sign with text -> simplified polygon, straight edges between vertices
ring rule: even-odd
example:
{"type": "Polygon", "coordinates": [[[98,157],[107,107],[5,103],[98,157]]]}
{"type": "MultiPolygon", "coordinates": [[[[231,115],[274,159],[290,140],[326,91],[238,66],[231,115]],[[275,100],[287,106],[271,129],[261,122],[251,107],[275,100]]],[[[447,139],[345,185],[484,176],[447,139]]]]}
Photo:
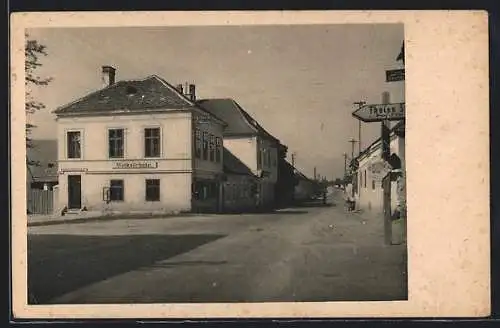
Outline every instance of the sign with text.
{"type": "Polygon", "coordinates": [[[113,169],[154,169],[158,168],[158,162],[118,162],[114,163],[113,169]]]}
{"type": "Polygon", "coordinates": [[[396,69],[394,70],[390,70],[386,71],[386,82],[390,82],[403,81],[405,80],[405,70],[403,69],[396,69]]]}
{"type": "Polygon", "coordinates": [[[353,116],[362,121],[367,122],[380,122],[385,120],[392,121],[397,121],[405,119],[405,103],[394,103],[392,104],[379,104],[365,105],[361,107],[352,113],[353,116]]]}

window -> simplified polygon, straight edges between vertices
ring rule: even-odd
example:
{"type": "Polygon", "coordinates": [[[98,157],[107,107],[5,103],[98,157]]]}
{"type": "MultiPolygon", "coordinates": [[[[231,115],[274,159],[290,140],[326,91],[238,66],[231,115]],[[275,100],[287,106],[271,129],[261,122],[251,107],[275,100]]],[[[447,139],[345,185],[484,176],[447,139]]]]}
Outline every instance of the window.
{"type": "Polygon", "coordinates": [[[110,180],[110,201],[123,201],[124,199],[124,184],[123,180],[110,180]]]}
{"type": "Polygon", "coordinates": [[[124,156],[124,130],[122,129],[111,129],[109,130],[108,130],[109,152],[109,157],[112,158],[123,158],[124,156]]]}
{"type": "Polygon", "coordinates": [[[222,142],[221,138],[219,137],[217,137],[216,140],[216,162],[219,163],[221,162],[222,142]]]}
{"type": "Polygon", "coordinates": [[[259,146],[257,153],[257,165],[258,169],[261,169],[262,167],[262,151],[259,146]]]}
{"type": "Polygon", "coordinates": [[[365,169],[364,171],[364,188],[368,187],[367,186],[367,175],[366,177],[367,173],[365,169]]]}
{"type": "Polygon", "coordinates": [[[215,137],[214,135],[210,135],[210,142],[209,146],[210,152],[210,161],[215,161],[215,137]]]}
{"type": "Polygon", "coordinates": [[[375,190],[375,180],[372,179],[372,190],[375,190]]]}
{"type": "Polygon", "coordinates": [[[195,134],[195,154],[196,158],[201,158],[202,140],[201,131],[198,129],[196,129],[195,134]]]}
{"type": "Polygon", "coordinates": [[[147,128],[144,130],[145,152],[145,157],[160,157],[160,128],[147,128]]]}
{"type": "Polygon", "coordinates": [[[72,132],[67,132],[67,157],[71,159],[80,158],[81,158],[81,136],[79,131],[70,131],[72,132]]]}
{"type": "Polygon", "coordinates": [[[277,166],[277,161],[276,154],[277,153],[273,152],[272,161],[272,166],[275,167],[277,166]]]}
{"type": "Polygon", "coordinates": [[[203,160],[208,160],[208,134],[207,132],[203,132],[203,160]]]}
{"type": "Polygon", "coordinates": [[[270,167],[271,165],[271,154],[270,149],[268,149],[266,150],[267,160],[267,167],[270,167]]]}
{"type": "Polygon", "coordinates": [[[146,201],[159,201],[160,199],[160,180],[158,179],[146,179],[146,201]]]}

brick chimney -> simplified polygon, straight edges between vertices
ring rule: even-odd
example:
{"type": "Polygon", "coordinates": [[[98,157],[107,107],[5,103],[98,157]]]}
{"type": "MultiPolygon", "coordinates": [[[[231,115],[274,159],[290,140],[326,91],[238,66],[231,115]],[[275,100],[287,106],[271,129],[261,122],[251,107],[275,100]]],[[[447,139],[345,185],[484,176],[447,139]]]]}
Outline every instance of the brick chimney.
{"type": "Polygon", "coordinates": [[[110,66],[102,66],[102,78],[103,88],[113,85],[115,82],[115,78],[116,70],[114,67],[110,66]]]}
{"type": "Polygon", "coordinates": [[[196,89],[195,84],[190,84],[189,87],[189,92],[190,100],[195,101],[196,99],[196,89]]]}

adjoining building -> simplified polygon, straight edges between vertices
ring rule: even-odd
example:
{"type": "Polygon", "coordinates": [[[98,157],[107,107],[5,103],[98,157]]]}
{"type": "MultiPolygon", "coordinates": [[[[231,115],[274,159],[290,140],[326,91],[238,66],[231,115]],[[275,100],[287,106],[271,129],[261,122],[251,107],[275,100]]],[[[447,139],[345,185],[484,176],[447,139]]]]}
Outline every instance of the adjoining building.
{"type": "Polygon", "coordinates": [[[102,69],[102,75],[105,85],[100,89],[55,110],[58,133],[59,193],[58,208],[72,210],[165,211],[218,211],[222,205],[223,161],[223,130],[226,125],[224,121],[196,104],[195,84],[191,84],[185,88],[181,85],[174,87],[158,76],[154,75],[141,79],[115,82],[116,69],[105,65],[102,69]]]}
{"type": "Polygon", "coordinates": [[[316,182],[309,178],[301,172],[295,168],[295,175],[297,180],[297,184],[294,188],[294,201],[298,203],[311,200],[316,190],[316,182]]]}
{"type": "Polygon", "coordinates": [[[257,207],[262,208],[271,208],[275,206],[275,188],[278,178],[278,148],[281,146],[279,140],[266,131],[258,122],[233,99],[225,98],[227,99],[206,99],[200,100],[196,103],[202,108],[225,121],[227,125],[223,132],[224,146],[251,170],[251,172],[259,178],[256,192],[257,196],[257,207]]]}
{"type": "Polygon", "coordinates": [[[224,173],[225,177],[223,187],[223,200],[224,200],[222,212],[252,212],[256,210],[258,205],[256,197],[256,193],[259,180],[257,176],[241,161],[227,149],[223,148],[224,168],[224,173]]]}
{"type": "MultiPolygon", "coordinates": [[[[379,138],[369,146],[355,159],[356,165],[356,171],[353,177],[353,185],[356,203],[356,206],[361,209],[379,213],[383,213],[383,192],[382,183],[373,178],[370,168],[373,163],[380,161],[381,157],[381,139],[379,138]]],[[[405,168],[405,132],[404,121],[400,121],[390,130],[390,157],[389,161],[394,170],[404,172],[405,168]]],[[[398,198],[398,191],[396,181],[396,175],[392,173],[391,182],[391,205],[393,212],[397,204],[398,198]]]]}
{"type": "Polygon", "coordinates": [[[54,206],[57,202],[58,169],[57,158],[57,140],[32,140],[29,147],[26,149],[27,153],[27,191],[26,189],[27,211],[28,214],[52,214],[54,210],[54,206]]]}
{"type": "Polygon", "coordinates": [[[52,190],[54,186],[58,184],[57,144],[57,140],[33,140],[31,143],[31,147],[27,148],[27,159],[30,163],[27,163],[27,175],[28,187],[31,189],[52,190]]]}

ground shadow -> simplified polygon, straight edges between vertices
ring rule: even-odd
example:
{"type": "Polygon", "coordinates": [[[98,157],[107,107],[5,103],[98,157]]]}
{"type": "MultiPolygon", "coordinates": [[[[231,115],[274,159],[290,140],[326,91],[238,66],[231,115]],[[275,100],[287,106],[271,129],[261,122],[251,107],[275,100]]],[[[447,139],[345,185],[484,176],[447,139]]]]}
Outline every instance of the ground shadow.
{"type": "Polygon", "coordinates": [[[249,215],[247,214],[256,215],[290,215],[305,214],[309,213],[308,211],[300,210],[261,210],[259,211],[226,211],[222,213],[217,213],[217,215],[249,215]]]}
{"type": "Polygon", "coordinates": [[[51,299],[77,289],[122,273],[152,265],[157,262],[186,252],[224,236],[222,235],[142,235],[108,236],[60,235],[28,235],[28,304],[49,304],[51,299]]]}

